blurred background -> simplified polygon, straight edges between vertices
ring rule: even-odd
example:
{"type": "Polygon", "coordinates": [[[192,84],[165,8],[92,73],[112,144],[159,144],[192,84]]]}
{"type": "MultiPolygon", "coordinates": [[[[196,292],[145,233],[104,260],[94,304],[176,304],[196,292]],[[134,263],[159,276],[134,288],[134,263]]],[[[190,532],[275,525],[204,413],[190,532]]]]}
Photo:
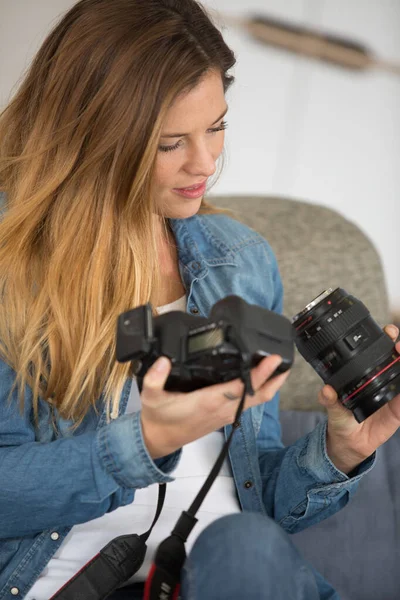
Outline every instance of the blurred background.
{"type": "MultiPolygon", "coordinates": [[[[400,73],[372,67],[353,69],[337,66],[258,41],[241,25],[231,23],[235,19],[242,20],[257,14],[289,24],[335,35],[367,47],[373,56],[400,64],[400,0],[251,0],[208,0],[204,1],[238,59],[235,70],[236,82],[228,93],[229,112],[226,149],[227,158],[224,173],[213,190],[213,195],[233,194],[280,195],[332,207],[358,225],[374,243],[383,262],[393,315],[400,319],[399,227],[400,223],[400,73]]],[[[76,2],[69,0],[0,0],[0,108],[7,104],[27,66],[47,33],[61,15],[76,2]]]]}

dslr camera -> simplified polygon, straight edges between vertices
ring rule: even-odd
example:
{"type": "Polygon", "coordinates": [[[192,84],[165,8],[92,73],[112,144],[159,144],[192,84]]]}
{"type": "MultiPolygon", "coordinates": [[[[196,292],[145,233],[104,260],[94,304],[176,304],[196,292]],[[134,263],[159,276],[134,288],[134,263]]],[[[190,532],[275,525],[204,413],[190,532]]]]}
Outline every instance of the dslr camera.
{"type": "Polygon", "coordinates": [[[144,375],[159,356],[167,356],[173,365],[164,389],[170,391],[188,392],[241,377],[243,366],[254,368],[264,357],[274,354],[281,355],[282,362],[273,375],[289,370],[293,362],[294,352],[293,330],[290,320],[285,317],[256,305],[249,304],[238,296],[231,295],[215,303],[210,312],[209,318],[195,316],[179,311],[172,311],[165,314],[153,317],[150,303],[128,311],[119,316],[117,325],[116,358],[118,362],[134,361],[133,368],[141,390],[144,375]]]}

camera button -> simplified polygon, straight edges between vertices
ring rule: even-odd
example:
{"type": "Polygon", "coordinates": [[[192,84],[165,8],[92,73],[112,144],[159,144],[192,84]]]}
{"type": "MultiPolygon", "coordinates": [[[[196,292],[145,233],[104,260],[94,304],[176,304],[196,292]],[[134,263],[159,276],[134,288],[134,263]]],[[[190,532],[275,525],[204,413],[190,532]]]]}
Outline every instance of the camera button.
{"type": "Polygon", "coordinates": [[[356,330],[351,333],[351,334],[344,338],[344,340],[351,350],[353,350],[357,348],[368,338],[368,334],[364,327],[361,326],[356,330]]]}

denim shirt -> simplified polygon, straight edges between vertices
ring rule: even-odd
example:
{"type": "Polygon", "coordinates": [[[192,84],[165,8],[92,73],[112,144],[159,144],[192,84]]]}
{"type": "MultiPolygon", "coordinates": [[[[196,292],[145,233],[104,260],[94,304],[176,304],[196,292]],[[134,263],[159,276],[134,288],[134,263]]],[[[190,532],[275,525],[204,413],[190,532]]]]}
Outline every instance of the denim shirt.
{"type": "MultiPolygon", "coordinates": [[[[28,387],[23,415],[19,410],[16,390],[10,404],[7,399],[16,374],[5,362],[0,361],[0,600],[23,598],[59,547],[74,524],[86,522],[134,501],[135,489],[173,480],[173,472],[180,458],[181,450],[153,462],[146,449],[141,432],[140,413],[124,415],[132,381],[127,380],[122,393],[119,416],[108,423],[101,397],[97,403],[98,411],[91,410],[74,434],[70,432],[71,423],[51,414],[48,403],[40,401],[38,427],[33,426],[32,392],[28,387]],[[50,422],[56,419],[56,429],[50,422]]],[[[355,491],[360,478],[373,467],[375,455],[363,462],[351,478],[336,469],[326,452],[326,422],[319,423],[315,430],[287,448],[282,445],[279,419],[278,394],[272,401],[245,411],[233,437],[229,457],[239,500],[242,510],[259,512],[270,516],[289,533],[298,532],[330,516],[345,506],[355,491]]],[[[184,220],[169,220],[178,245],[180,273],[187,292],[187,312],[207,318],[214,303],[230,294],[239,295],[247,301],[278,312],[282,310],[282,284],[274,255],[269,245],[258,233],[225,215],[197,215],[184,220]]],[[[317,574],[321,598],[332,598],[332,588],[317,574]]],[[[229,436],[232,426],[226,426],[225,437],[229,436]]],[[[131,525],[126,523],[127,533],[131,532],[131,525]]]]}

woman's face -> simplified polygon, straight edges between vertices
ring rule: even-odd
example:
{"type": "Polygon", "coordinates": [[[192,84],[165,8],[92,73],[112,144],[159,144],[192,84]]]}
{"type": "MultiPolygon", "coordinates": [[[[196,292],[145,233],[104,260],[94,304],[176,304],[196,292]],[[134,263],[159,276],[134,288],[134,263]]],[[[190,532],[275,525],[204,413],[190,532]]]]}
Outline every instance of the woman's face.
{"type": "Polygon", "coordinates": [[[156,163],[154,186],[157,205],[161,214],[168,218],[188,218],[198,212],[204,192],[204,186],[197,190],[188,191],[183,189],[205,183],[216,172],[216,162],[222,151],[224,143],[224,130],[225,122],[223,121],[227,108],[221,76],[219,73],[211,72],[190,92],[178,98],[168,111],[161,135],[156,163]]]}

